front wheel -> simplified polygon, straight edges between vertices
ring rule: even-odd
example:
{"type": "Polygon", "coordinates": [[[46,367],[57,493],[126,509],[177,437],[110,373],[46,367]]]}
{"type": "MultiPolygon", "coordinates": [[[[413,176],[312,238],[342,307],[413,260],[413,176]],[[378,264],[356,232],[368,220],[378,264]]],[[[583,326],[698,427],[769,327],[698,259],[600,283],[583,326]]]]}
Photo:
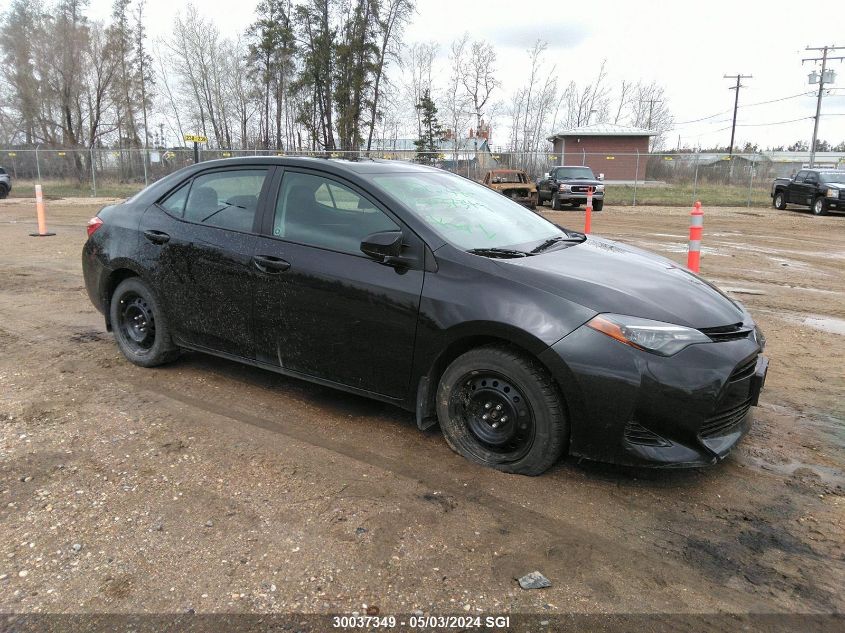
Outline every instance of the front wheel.
{"type": "Polygon", "coordinates": [[[593,204],[593,210],[596,211],[602,211],[603,207],[603,200],[595,200],[593,204]]]}
{"type": "Polygon", "coordinates": [[[785,196],[784,192],[781,191],[776,193],[773,202],[774,207],[779,210],[785,210],[787,205],[785,196]]]}
{"type": "Polygon", "coordinates": [[[556,193],[552,195],[551,204],[553,210],[561,210],[562,206],[559,198],[557,194],[556,193]]]}
{"type": "Polygon", "coordinates": [[[550,374],[536,361],[506,346],[485,346],[465,353],[450,364],[441,377],[437,395],[437,415],[446,441],[455,452],[476,463],[507,472],[534,476],[543,473],[562,456],[568,440],[568,425],[559,391],[550,374]]]}
{"type": "Polygon", "coordinates": [[[0,184],[0,199],[4,199],[6,198],[8,194],[8,190],[6,186],[4,184],[0,184]]]}
{"type": "Polygon", "coordinates": [[[827,205],[826,201],[822,196],[818,196],[814,202],[812,209],[814,214],[818,216],[822,216],[827,214],[827,205]]]}
{"type": "Polygon", "coordinates": [[[113,293],[110,304],[110,319],[118,347],[127,359],[134,364],[144,367],[152,367],[172,361],[179,355],[179,350],[172,342],[167,321],[154,295],[143,281],[135,276],[121,282],[113,293]]]}

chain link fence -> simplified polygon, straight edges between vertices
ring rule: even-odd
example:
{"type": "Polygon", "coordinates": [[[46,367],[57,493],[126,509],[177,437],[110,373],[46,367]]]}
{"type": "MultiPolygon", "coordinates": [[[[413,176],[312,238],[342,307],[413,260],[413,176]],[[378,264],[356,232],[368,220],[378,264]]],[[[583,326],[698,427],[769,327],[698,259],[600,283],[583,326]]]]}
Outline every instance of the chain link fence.
{"type": "MultiPolygon", "coordinates": [[[[327,152],[199,149],[199,161],[251,156],[307,156],[323,158],[370,158],[404,161],[421,161],[480,182],[491,169],[523,169],[532,181],[537,181],[552,168],[562,164],[587,166],[605,180],[607,204],[687,206],[699,198],[705,206],[769,206],[772,179],[789,175],[807,166],[805,154],[768,156],[764,153],[733,155],[697,152],[663,153],[567,153],[563,156],[551,153],[466,150],[450,150],[419,157],[415,151],[384,149],[368,152],[327,152]]],[[[131,195],[147,184],[194,163],[194,152],[191,148],[121,149],[60,149],[39,147],[31,149],[0,149],[0,164],[12,177],[14,197],[32,197],[35,182],[41,182],[46,195],[52,197],[88,196],[123,197],[131,195]]],[[[823,167],[845,168],[844,154],[827,158],[823,167]]]]}

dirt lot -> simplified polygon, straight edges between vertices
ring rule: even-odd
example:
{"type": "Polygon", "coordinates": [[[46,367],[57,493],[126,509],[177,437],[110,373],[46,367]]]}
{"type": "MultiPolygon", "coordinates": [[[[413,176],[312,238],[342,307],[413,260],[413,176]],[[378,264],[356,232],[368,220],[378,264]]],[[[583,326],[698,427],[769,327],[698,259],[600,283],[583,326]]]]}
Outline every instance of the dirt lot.
{"type": "MultiPolygon", "coordinates": [[[[418,433],[411,415],[386,405],[194,353],[156,371],[137,368],[124,361],[83,289],[80,260],[85,222],[97,209],[90,202],[54,201],[47,210],[56,237],[35,239],[33,202],[9,199],[0,204],[0,538],[0,612],[363,612],[363,605],[377,605],[383,613],[588,613],[843,612],[845,599],[845,219],[769,209],[706,209],[702,273],[744,301],[767,333],[771,368],[754,429],[730,458],[716,467],[695,471],[641,471],[567,459],[539,479],[511,476],[477,467],[451,453],[438,432],[418,433]],[[553,581],[548,590],[522,591],[513,578],[537,569],[553,581]]],[[[688,209],[610,207],[594,216],[593,231],[684,260],[688,209]]],[[[554,220],[580,228],[584,213],[559,212],[554,220]]]]}

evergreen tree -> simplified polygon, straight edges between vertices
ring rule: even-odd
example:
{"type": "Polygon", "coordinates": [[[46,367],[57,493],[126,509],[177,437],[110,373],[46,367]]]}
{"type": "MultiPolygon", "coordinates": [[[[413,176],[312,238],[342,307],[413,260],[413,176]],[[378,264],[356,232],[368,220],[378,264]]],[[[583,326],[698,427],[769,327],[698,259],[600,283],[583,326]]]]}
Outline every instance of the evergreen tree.
{"type": "Polygon", "coordinates": [[[419,102],[415,107],[419,111],[422,128],[422,132],[419,139],[414,142],[417,149],[416,154],[416,161],[425,164],[434,164],[439,154],[439,143],[443,137],[443,130],[437,118],[437,108],[430,95],[430,91],[426,89],[423,93],[419,102]]]}

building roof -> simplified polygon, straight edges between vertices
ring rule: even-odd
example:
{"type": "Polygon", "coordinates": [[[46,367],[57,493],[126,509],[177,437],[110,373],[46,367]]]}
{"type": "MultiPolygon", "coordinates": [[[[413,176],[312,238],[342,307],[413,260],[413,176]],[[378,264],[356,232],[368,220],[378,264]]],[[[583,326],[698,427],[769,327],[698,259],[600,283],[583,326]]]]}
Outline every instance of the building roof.
{"type": "Polygon", "coordinates": [[[656,136],[657,132],[653,130],[629,126],[625,126],[607,123],[597,123],[589,125],[567,129],[557,133],[547,139],[550,141],[560,137],[581,136],[656,136]]]}
{"type": "MultiPolygon", "coordinates": [[[[809,162],[810,155],[809,151],[767,151],[763,153],[774,162],[788,162],[792,163],[803,162],[809,162]]],[[[815,152],[815,160],[818,162],[830,162],[845,161],[845,152],[815,152]]]]}

